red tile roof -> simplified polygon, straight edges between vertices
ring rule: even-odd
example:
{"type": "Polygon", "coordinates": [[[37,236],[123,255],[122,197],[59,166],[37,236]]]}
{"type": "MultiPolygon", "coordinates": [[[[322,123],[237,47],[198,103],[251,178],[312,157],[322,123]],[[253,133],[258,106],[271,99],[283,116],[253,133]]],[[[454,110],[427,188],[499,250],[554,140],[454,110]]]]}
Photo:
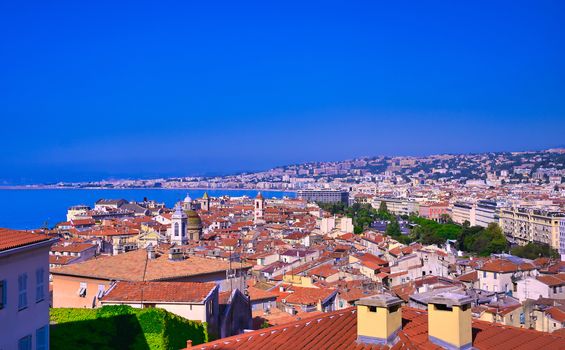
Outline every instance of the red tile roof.
{"type": "MultiPolygon", "coordinates": [[[[428,340],[428,319],[426,311],[412,308],[404,307],[402,316],[403,320],[398,342],[391,347],[385,345],[357,343],[357,320],[355,307],[347,309],[306,318],[299,321],[217,340],[212,342],[194,346],[190,349],[213,349],[220,350],[243,349],[341,349],[442,349],[428,340]]],[[[477,349],[516,349],[520,350],[565,349],[565,337],[559,335],[494,324],[488,322],[473,320],[473,347],[477,349]]]]}
{"type": "Polygon", "coordinates": [[[285,302],[290,304],[309,305],[314,305],[318,303],[318,301],[324,301],[334,293],[337,291],[334,289],[304,288],[302,287],[292,287],[292,292],[287,296],[283,298],[285,302]]]}
{"type": "Polygon", "coordinates": [[[537,277],[537,280],[551,287],[556,286],[560,286],[565,285],[565,273],[558,273],[560,274],[552,275],[541,275],[537,277]]]}
{"type": "Polygon", "coordinates": [[[0,228],[0,251],[11,249],[28,245],[48,240],[52,237],[46,235],[33,233],[25,231],[21,231],[3,228],[0,228]]]}
{"type": "Polygon", "coordinates": [[[203,303],[208,295],[216,288],[216,283],[178,282],[117,282],[115,286],[102,298],[102,302],[138,302],[142,300],[144,302],[199,303],[203,303]]]}
{"type": "Polygon", "coordinates": [[[251,301],[260,300],[272,299],[276,299],[277,298],[277,294],[273,292],[264,290],[258,288],[252,287],[248,287],[247,292],[248,290],[249,297],[251,301]]]}
{"type": "MultiPolygon", "coordinates": [[[[67,275],[81,277],[112,280],[131,281],[138,281],[173,280],[179,278],[184,278],[197,275],[221,272],[225,272],[229,267],[229,263],[221,260],[204,258],[196,256],[190,256],[185,259],[178,261],[170,261],[167,254],[158,255],[155,259],[147,259],[147,252],[143,249],[112,256],[101,256],[87,261],[61,267],[51,269],[52,275],[67,275]]],[[[243,268],[248,270],[251,266],[246,264],[240,265],[238,263],[236,269],[243,268]]]]}
{"type": "Polygon", "coordinates": [[[478,275],[477,271],[473,271],[466,274],[457,277],[457,281],[458,280],[462,282],[474,282],[478,281],[478,275]]]}
{"type": "Polygon", "coordinates": [[[553,319],[559,322],[564,323],[565,321],[565,311],[562,310],[557,307],[551,307],[546,311],[549,316],[553,319]]]}
{"type": "Polygon", "coordinates": [[[84,251],[85,250],[90,249],[97,246],[95,244],[85,243],[70,243],[72,244],[62,245],[60,244],[52,246],[51,249],[52,252],[64,252],[79,253],[84,251]]]}
{"type": "Polygon", "coordinates": [[[486,271],[504,273],[529,270],[534,270],[535,266],[529,263],[516,264],[508,260],[502,259],[495,259],[485,262],[484,265],[477,270],[486,271]]]}
{"type": "Polygon", "coordinates": [[[49,255],[49,264],[58,265],[66,265],[75,260],[80,258],[76,256],[69,256],[53,255],[49,255]]]}

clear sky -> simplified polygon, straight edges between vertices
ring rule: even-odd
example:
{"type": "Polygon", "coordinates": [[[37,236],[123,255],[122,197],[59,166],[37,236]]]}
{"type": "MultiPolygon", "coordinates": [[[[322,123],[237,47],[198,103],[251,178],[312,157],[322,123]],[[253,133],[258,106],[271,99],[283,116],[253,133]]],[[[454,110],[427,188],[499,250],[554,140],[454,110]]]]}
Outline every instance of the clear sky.
{"type": "Polygon", "coordinates": [[[410,155],[539,149],[565,145],[565,1],[304,1],[131,1],[20,1],[0,1],[0,183],[96,179],[113,176],[187,175],[261,169],[282,164],[316,160],[335,160],[365,155],[410,155]]]}

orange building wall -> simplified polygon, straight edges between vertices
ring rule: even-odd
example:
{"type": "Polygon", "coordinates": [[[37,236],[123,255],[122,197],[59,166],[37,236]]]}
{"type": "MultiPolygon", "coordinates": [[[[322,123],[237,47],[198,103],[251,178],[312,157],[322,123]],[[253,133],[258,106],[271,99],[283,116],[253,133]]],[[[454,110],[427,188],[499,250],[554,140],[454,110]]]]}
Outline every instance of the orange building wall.
{"type": "Polygon", "coordinates": [[[108,290],[110,286],[110,281],[69,276],[57,275],[53,275],[53,307],[57,308],[62,307],[87,308],[93,308],[93,300],[95,307],[101,306],[97,298],[98,290],[98,285],[104,285],[106,290],[108,290]],[[81,282],[87,284],[87,292],[85,297],[80,297],[78,294],[81,282]]]}

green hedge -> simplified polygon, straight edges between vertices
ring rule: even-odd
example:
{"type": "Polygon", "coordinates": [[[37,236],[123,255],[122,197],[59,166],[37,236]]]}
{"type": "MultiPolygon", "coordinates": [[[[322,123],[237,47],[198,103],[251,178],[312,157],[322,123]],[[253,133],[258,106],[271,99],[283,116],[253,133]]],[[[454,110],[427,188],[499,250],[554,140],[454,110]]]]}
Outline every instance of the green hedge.
{"type": "Polygon", "coordinates": [[[159,349],[179,349],[186,346],[186,340],[191,339],[194,345],[200,344],[208,341],[207,327],[206,323],[188,320],[158,308],[137,309],[126,306],[105,306],[98,309],[81,309],[63,308],[51,309],[50,315],[51,321],[51,348],[56,349],[159,349]]]}

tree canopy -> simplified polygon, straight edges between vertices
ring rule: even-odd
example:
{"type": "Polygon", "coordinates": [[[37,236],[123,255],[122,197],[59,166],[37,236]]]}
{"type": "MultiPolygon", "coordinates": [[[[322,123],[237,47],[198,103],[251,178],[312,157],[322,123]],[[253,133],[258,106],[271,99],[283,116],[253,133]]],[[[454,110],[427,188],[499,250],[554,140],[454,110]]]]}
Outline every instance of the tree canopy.
{"type": "Polygon", "coordinates": [[[517,246],[511,249],[511,253],[517,256],[528,259],[536,259],[540,257],[558,258],[559,256],[557,250],[551,248],[548,244],[540,243],[529,243],[524,246],[517,246]]]}

